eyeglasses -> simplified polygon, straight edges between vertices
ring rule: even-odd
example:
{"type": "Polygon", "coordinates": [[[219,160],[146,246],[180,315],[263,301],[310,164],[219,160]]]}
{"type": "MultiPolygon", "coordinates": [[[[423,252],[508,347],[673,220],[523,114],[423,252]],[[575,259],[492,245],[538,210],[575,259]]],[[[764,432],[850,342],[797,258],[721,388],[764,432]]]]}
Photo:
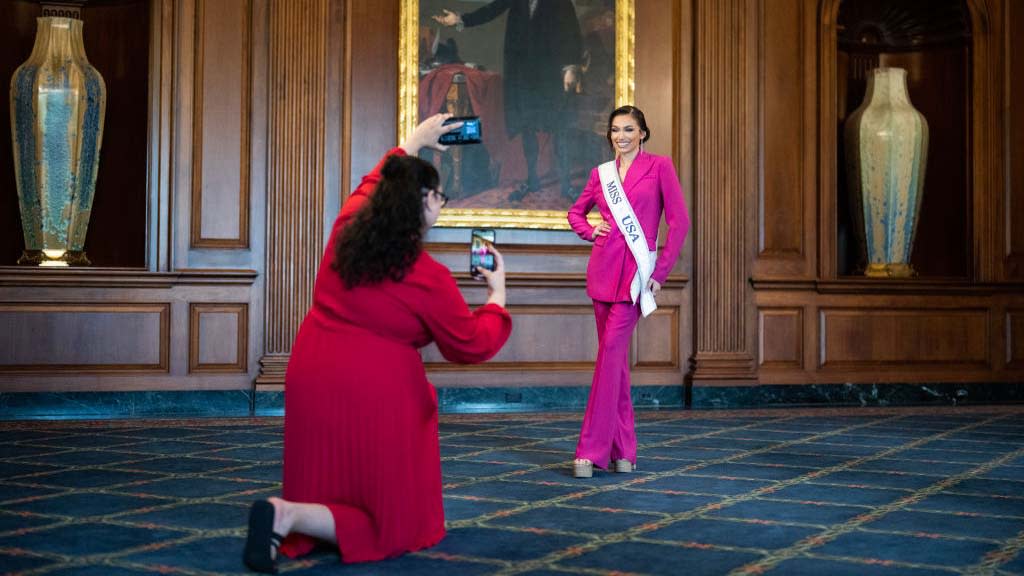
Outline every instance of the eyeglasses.
{"type": "Polygon", "coordinates": [[[449,201],[449,197],[445,194],[435,189],[424,189],[423,195],[425,199],[429,194],[431,192],[435,193],[439,197],[440,197],[442,201],[441,208],[445,207],[449,201]]]}

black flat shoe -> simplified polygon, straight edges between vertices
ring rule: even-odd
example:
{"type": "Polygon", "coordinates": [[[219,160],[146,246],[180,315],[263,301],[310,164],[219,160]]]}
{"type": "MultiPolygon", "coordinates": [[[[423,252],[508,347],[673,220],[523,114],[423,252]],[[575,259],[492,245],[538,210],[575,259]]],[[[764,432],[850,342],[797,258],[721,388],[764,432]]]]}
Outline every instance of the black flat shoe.
{"type": "Polygon", "coordinates": [[[252,570],[264,573],[276,574],[278,570],[276,559],[272,552],[276,553],[284,538],[280,534],[273,532],[274,508],[268,500],[260,500],[253,503],[250,512],[248,527],[248,533],[243,554],[243,562],[252,570]]]}

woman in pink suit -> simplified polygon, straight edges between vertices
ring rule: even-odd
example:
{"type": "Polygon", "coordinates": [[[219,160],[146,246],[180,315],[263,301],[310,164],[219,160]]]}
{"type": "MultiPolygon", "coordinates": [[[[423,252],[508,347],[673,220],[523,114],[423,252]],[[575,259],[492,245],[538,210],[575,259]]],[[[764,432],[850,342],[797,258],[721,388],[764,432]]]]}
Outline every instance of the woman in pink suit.
{"type": "Polygon", "coordinates": [[[487,304],[470,311],[450,271],[423,250],[423,238],[446,202],[435,167],[415,156],[422,146],[444,150],[437,138],[462,124],[442,125],[450,115],[439,114],[425,120],[401,146],[388,152],[348,198],[336,220],[313,288],[313,303],[296,336],[286,374],[284,440],[283,497],[256,501],[252,506],[243,560],[253,571],[277,572],[277,552],[293,557],[308,553],[318,541],[334,545],[345,563],[378,560],[436,544],[445,535],[438,430],[437,393],[427,379],[418,349],[434,341],[446,359],[461,363],[483,362],[495,354],[509,337],[512,326],[505,304],[504,260],[494,247],[495,271],[480,270],[489,287],[487,304]]]}
{"type": "Polygon", "coordinates": [[[568,220],[574,231],[583,239],[594,243],[587,271],[587,294],[593,300],[599,343],[594,375],[574,461],[574,477],[591,477],[595,466],[606,469],[613,465],[616,472],[631,472],[635,466],[637,445],[630,392],[629,347],[632,333],[641,314],[641,300],[649,299],[648,307],[654,307],[653,296],[658,293],[677,259],[690,225],[689,217],[677,175],[670,158],[644,153],[641,145],[651,137],[642,111],[632,106],[623,106],[613,111],[609,118],[607,137],[616,157],[614,167],[607,164],[603,177],[599,168],[594,169],[584,190],[568,212],[568,220]],[[663,213],[668,227],[666,242],[652,267],[646,262],[638,275],[637,253],[649,258],[656,249],[660,221],[663,213]],[[603,220],[596,226],[589,225],[586,216],[596,204],[603,220]],[[626,216],[620,204],[631,207],[631,213],[626,216]],[[644,272],[649,276],[644,282],[638,279],[644,272]],[[621,202],[620,188],[627,202],[621,202]]]}

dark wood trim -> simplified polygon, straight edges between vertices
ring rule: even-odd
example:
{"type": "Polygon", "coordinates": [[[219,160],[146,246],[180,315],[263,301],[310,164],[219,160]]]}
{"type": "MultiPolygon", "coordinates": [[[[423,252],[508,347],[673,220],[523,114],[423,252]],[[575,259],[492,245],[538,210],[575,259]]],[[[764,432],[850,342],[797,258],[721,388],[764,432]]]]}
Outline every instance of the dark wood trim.
{"type": "Polygon", "coordinates": [[[173,155],[172,125],[174,121],[174,97],[175,13],[174,0],[152,0],[150,13],[151,17],[149,136],[148,196],[147,257],[147,268],[152,271],[169,269],[170,247],[170,230],[168,224],[170,220],[172,159],[173,155]]]}
{"type": "Polygon", "coordinates": [[[248,303],[189,303],[189,373],[245,373],[248,369],[248,303]],[[234,313],[237,318],[237,336],[236,361],[232,363],[210,363],[204,364],[200,362],[200,349],[202,345],[200,327],[201,316],[205,313],[234,313]]]}
{"type": "Polygon", "coordinates": [[[1024,350],[1024,347],[1017,343],[1024,343],[1024,329],[1019,333],[1015,331],[1013,321],[1015,317],[1021,318],[1020,326],[1024,327],[1024,308],[1010,308],[1006,310],[1004,317],[1005,329],[1005,368],[1009,370],[1019,370],[1024,371],[1024,355],[1019,356],[1015,355],[1015,349],[1019,348],[1024,350]]]}
{"type": "Polygon", "coordinates": [[[0,287],[7,288],[30,287],[48,287],[71,288],[78,287],[103,288],[168,288],[178,285],[251,285],[257,280],[258,272],[254,270],[204,269],[183,269],[172,272],[150,272],[131,269],[73,268],[57,271],[40,268],[0,267],[0,287]]]}
{"type": "Polygon", "coordinates": [[[996,294],[1017,294],[1024,293],[1024,283],[979,283],[956,279],[882,279],[852,277],[836,280],[775,279],[767,280],[752,279],[751,283],[756,291],[796,291],[815,292],[821,294],[905,294],[912,295],[921,294],[986,296],[996,294]]]}

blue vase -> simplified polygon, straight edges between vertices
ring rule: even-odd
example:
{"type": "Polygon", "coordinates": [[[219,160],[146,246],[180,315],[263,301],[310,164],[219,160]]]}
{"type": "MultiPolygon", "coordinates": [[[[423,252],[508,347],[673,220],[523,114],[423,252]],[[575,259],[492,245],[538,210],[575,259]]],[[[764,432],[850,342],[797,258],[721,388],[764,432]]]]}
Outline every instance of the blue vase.
{"type": "Polygon", "coordinates": [[[860,239],[868,260],[864,275],[878,277],[906,277],[915,275],[910,259],[922,197],[928,142],[928,124],[923,115],[911,105],[906,86],[906,73],[905,69],[881,67],[870,71],[864,101],[848,118],[844,131],[848,178],[854,205],[854,221],[863,234],[860,239]]]}
{"type": "Polygon", "coordinates": [[[63,266],[90,263],[83,250],[93,202],[105,114],[106,90],[102,77],[89,63],[84,51],[81,20],[71,18],[43,17],[37,19],[37,32],[31,56],[16,71],[11,81],[11,113],[14,162],[25,248],[19,263],[47,266],[63,266]]]}

